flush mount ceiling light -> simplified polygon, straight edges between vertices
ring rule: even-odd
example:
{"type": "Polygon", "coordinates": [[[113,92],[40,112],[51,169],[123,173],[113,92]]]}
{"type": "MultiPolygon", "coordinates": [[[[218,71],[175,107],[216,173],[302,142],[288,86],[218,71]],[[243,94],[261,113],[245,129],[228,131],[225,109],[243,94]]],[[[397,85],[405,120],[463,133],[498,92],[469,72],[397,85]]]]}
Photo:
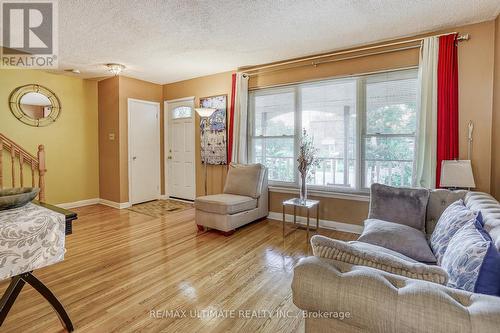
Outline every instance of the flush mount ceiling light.
{"type": "Polygon", "coordinates": [[[120,74],[126,67],[124,65],[116,63],[108,63],[110,64],[106,64],[106,66],[111,73],[116,76],[120,74]]]}

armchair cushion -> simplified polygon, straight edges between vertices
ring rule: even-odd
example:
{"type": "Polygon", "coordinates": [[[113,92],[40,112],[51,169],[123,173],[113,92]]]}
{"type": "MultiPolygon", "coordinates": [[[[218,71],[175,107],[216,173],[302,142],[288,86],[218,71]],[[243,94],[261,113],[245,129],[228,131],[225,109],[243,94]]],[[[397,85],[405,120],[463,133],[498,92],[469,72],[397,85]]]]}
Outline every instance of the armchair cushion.
{"type": "Polygon", "coordinates": [[[368,219],[378,219],[395,223],[406,225],[422,231],[425,230],[426,211],[430,192],[426,189],[398,188],[374,183],[371,187],[371,195],[369,213],[368,219]]]}
{"type": "Polygon", "coordinates": [[[436,259],[427,241],[425,234],[421,231],[405,225],[385,221],[376,219],[369,219],[365,221],[365,226],[362,234],[358,239],[358,241],[364,242],[383,247],[400,253],[417,261],[429,263],[435,263],[436,259]]]}
{"type": "Polygon", "coordinates": [[[350,242],[345,242],[318,235],[311,237],[311,243],[314,255],[318,257],[335,260],[351,264],[359,265],[376,268],[391,273],[403,276],[442,284],[446,284],[448,277],[448,273],[438,266],[433,266],[420,263],[397,252],[385,248],[370,244],[356,241],[350,242]]]}
{"type": "Polygon", "coordinates": [[[211,195],[199,197],[195,199],[195,208],[202,211],[224,215],[230,215],[249,210],[253,209],[257,207],[257,200],[253,198],[246,196],[237,195],[229,194],[218,194],[214,195],[211,195]]]}
{"type": "Polygon", "coordinates": [[[265,169],[261,164],[235,164],[231,163],[228,172],[223,192],[226,194],[232,194],[251,197],[256,199],[261,196],[262,179],[264,175],[265,169]]]}

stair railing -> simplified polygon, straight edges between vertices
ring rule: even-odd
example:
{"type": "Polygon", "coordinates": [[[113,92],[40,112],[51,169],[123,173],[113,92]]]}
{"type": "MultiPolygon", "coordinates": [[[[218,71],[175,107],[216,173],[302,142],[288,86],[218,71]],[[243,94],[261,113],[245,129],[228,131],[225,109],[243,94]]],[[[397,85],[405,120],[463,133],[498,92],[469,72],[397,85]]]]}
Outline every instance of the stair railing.
{"type": "Polygon", "coordinates": [[[40,202],[45,202],[45,173],[46,173],[45,154],[44,145],[39,145],[37,155],[36,157],[31,154],[23,148],[2,134],[0,132],[0,189],[4,188],[3,163],[3,152],[4,150],[10,153],[11,168],[10,168],[12,176],[11,179],[11,187],[13,188],[17,186],[16,177],[16,169],[19,169],[19,187],[24,187],[25,185],[24,165],[28,165],[31,170],[31,186],[35,188],[35,177],[38,172],[38,186],[40,190],[38,198],[40,202]]]}

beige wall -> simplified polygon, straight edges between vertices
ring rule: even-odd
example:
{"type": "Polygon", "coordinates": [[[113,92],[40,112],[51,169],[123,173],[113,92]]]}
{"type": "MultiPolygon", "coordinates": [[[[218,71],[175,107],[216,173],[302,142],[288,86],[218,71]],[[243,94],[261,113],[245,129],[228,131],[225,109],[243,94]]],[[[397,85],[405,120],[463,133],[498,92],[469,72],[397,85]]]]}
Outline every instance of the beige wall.
{"type": "MultiPolygon", "coordinates": [[[[362,225],[368,214],[369,203],[365,201],[321,197],[309,196],[312,199],[320,201],[320,218],[332,221],[358,225],[362,225]]],[[[270,211],[282,213],[282,202],[288,199],[299,196],[296,194],[272,192],[270,194],[270,211]]],[[[290,206],[286,210],[286,214],[292,214],[293,210],[290,206]]],[[[296,215],[305,216],[306,211],[298,211],[296,215]]],[[[311,212],[311,218],[315,218],[315,212],[311,212]]]]}
{"type": "MultiPolygon", "coordinates": [[[[213,75],[201,77],[169,84],[163,85],[163,95],[165,100],[170,100],[185,97],[195,96],[195,105],[198,106],[200,98],[210,96],[227,94],[228,112],[231,95],[231,72],[226,72],[213,75]]],[[[221,193],[225,180],[226,170],[226,166],[208,165],[208,194],[221,193]]],[[[195,128],[196,158],[196,192],[197,196],[204,194],[204,171],[200,156],[200,144],[199,117],[196,115],[195,128]]]]}
{"type": "MultiPolygon", "coordinates": [[[[55,204],[72,202],[99,197],[98,160],[97,82],[93,81],[48,73],[36,70],[27,70],[8,69],[0,71],[0,102],[3,107],[0,111],[0,132],[4,134],[30,152],[36,155],[38,144],[45,144],[47,168],[46,181],[46,201],[55,204]],[[10,111],[8,105],[8,99],[11,92],[19,86],[34,83],[45,86],[54,92],[61,101],[62,112],[57,122],[49,126],[37,128],[26,125],[17,120],[10,111]]],[[[4,154],[3,174],[8,178],[4,180],[6,185],[10,184],[10,159],[4,154]]],[[[31,179],[31,175],[29,170],[24,169],[26,178],[31,179]]]]}
{"type": "Polygon", "coordinates": [[[494,47],[495,29],[494,20],[484,23],[458,28],[458,31],[471,34],[471,39],[467,42],[460,43],[458,56],[459,61],[459,154],[461,159],[467,159],[467,125],[470,119],[475,125],[472,149],[472,162],[477,189],[489,193],[491,188],[492,127],[493,95],[494,55],[494,47]]]}
{"type": "MultiPolygon", "coordinates": [[[[130,98],[155,102],[160,103],[160,116],[163,112],[163,91],[161,85],[148,82],[136,79],[120,76],[119,79],[119,108],[120,146],[119,150],[120,160],[120,202],[128,202],[129,198],[128,171],[128,99],[130,98]]],[[[161,135],[160,152],[161,170],[163,170],[163,124],[162,117],[160,117],[161,130],[160,131],[161,135]]],[[[164,184],[163,172],[161,172],[161,185],[164,184]]],[[[161,187],[163,194],[163,185],[161,187]]]]}
{"type": "MultiPolygon", "coordinates": [[[[469,33],[471,37],[470,41],[460,43],[458,49],[459,71],[459,142],[460,158],[467,158],[467,125],[470,119],[475,125],[472,160],[477,188],[483,191],[489,192],[491,183],[491,131],[493,92],[495,21],[490,21],[432,33],[440,33],[456,31],[463,33],[469,33]]],[[[330,77],[350,75],[418,65],[418,48],[402,51],[322,64],[316,67],[310,66],[288,69],[252,77],[249,84],[251,88],[330,77]]]]}
{"type": "MultiPolygon", "coordinates": [[[[99,81],[99,126],[100,168],[101,198],[120,203],[128,202],[129,198],[128,188],[128,98],[137,99],[156,102],[160,103],[161,110],[163,110],[163,90],[161,85],[122,76],[118,76],[99,81]],[[115,140],[108,139],[111,133],[115,134],[115,140]]],[[[161,135],[161,170],[163,170],[163,133],[161,135]]],[[[161,132],[163,132],[163,125],[161,125],[161,132]]],[[[163,172],[161,178],[163,185],[163,172]]]]}
{"type": "Polygon", "coordinates": [[[100,198],[116,202],[120,202],[120,185],[119,162],[119,98],[118,94],[119,90],[119,77],[112,77],[98,82],[98,101],[99,123],[99,170],[100,198]],[[114,135],[114,140],[110,140],[109,135],[114,135]]]}
{"type": "MultiPolygon", "coordinates": [[[[473,165],[478,189],[487,192],[493,191],[499,186],[496,179],[500,179],[500,172],[495,166],[500,164],[496,152],[500,146],[500,138],[492,131],[499,125],[498,108],[500,96],[497,92],[499,66],[495,66],[495,56],[498,60],[498,51],[495,55],[495,44],[498,48],[498,36],[495,32],[499,25],[498,20],[460,27],[435,33],[457,31],[471,34],[471,40],[459,44],[459,72],[460,158],[466,158],[467,149],[466,134],[467,123],[471,120],[475,123],[475,132],[473,144],[473,165]],[[494,126],[489,125],[495,120],[494,126]]],[[[159,101],[195,96],[197,106],[201,97],[223,94],[227,94],[229,105],[231,89],[231,72],[217,74],[164,85],[161,90],[159,85],[123,77],[118,78],[118,97],[113,95],[113,103],[110,107],[118,113],[117,143],[109,143],[112,158],[120,162],[107,163],[112,166],[106,172],[118,187],[111,190],[110,200],[124,202],[128,201],[127,126],[127,98],[132,98],[159,101]],[[120,181],[116,183],[117,171],[120,181]]],[[[250,80],[250,88],[340,76],[413,66],[418,65],[418,48],[379,55],[328,63],[314,67],[310,66],[287,69],[254,76],[250,80]]],[[[322,198],[321,218],[343,222],[359,224],[367,214],[368,206],[367,202],[331,198],[322,198]]],[[[226,172],[224,166],[209,166],[208,193],[218,193],[222,191],[226,172]]],[[[196,130],[196,171],[197,195],[203,195],[204,174],[199,154],[199,131],[196,130]]],[[[278,193],[270,193],[271,211],[280,211],[280,201],[293,195],[278,193]]],[[[163,129],[162,131],[161,166],[164,171],[163,140],[163,129]]],[[[100,132],[100,140],[106,140],[107,136],[100,132]]],[[[101,180],[101,187],[107,186],[105,180],[101,180]]],[[[198,130],[199,120],[197,116],[195,126],[198,130]]],[[[162,194],[165,180],[162,175],[162,194]]],[[[107,144],[101,142],[101,149],[107,144]]],[[[106,190],[101,190],[101,195],[105,194],[106,190]]]]}
{"type": "MultiPolygon", "coordinates": [[[[432,33],[432,34],[456,31],[463,33],[469,33],[471,37],[470,41],[459,43],[459,130],[460,158],[466,158],[467,150],[466,131],[469,120],[473,121],[476,129],[474,135],[472,161],[478,189],[489,193],[492,188],[492,137],[493,97],[495,21],[485,22],[432,33]]],[[[323,64],[316,67],[310,66],[290,68],[250,77],[249,88],[255,88],[339,76],[352,75],[396,68],[403,68],[418,65],[418,49],[412,49],[323,64]]],[[[207,95],[231,93],[231,77],[230,72],[164,85],[164,99],[171,99],[195,95],[198,98],[207,95]]],[[[368,202],[330,198],[319,198],[322,202],[321,218],[335,221],[358,224],[367,216],[368,202]]],[[[212,167],[209,176],[210,193],[221,192],[224,178],[224,167],[212,167]]],[[[270,193],[270,206],[272,211],[281,211],[281,201],[294,195],[279,193],[270,193]]],[[[202,194],[203,175],[197,151],[198,166],[197,179],[197,193],[202,194]]],[[[199,142],[198,132],[195,142],[199,142]]]]}
{"type": "Polygon", "coordinates": [[[492,194],[497,198],[495,199],[500,200],[500,16],[498,16],[495,22],[495,57],[494,80],[493,92],[494,92],[493,108],[492,137],[492,171],[491,186],[492,194]]]}

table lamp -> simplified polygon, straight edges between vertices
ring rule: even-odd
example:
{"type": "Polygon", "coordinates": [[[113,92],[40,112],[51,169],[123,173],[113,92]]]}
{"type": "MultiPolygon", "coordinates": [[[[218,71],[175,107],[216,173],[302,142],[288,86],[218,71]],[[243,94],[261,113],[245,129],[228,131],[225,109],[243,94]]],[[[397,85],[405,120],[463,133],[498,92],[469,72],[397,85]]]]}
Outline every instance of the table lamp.
{"type": "Polygon", "coordinates": [[[472,169],[470,160],[443,160],[441,168],[440,187],[447,188],[466,188],[470,189],[475,187],[475,183],[472,169]]]}

